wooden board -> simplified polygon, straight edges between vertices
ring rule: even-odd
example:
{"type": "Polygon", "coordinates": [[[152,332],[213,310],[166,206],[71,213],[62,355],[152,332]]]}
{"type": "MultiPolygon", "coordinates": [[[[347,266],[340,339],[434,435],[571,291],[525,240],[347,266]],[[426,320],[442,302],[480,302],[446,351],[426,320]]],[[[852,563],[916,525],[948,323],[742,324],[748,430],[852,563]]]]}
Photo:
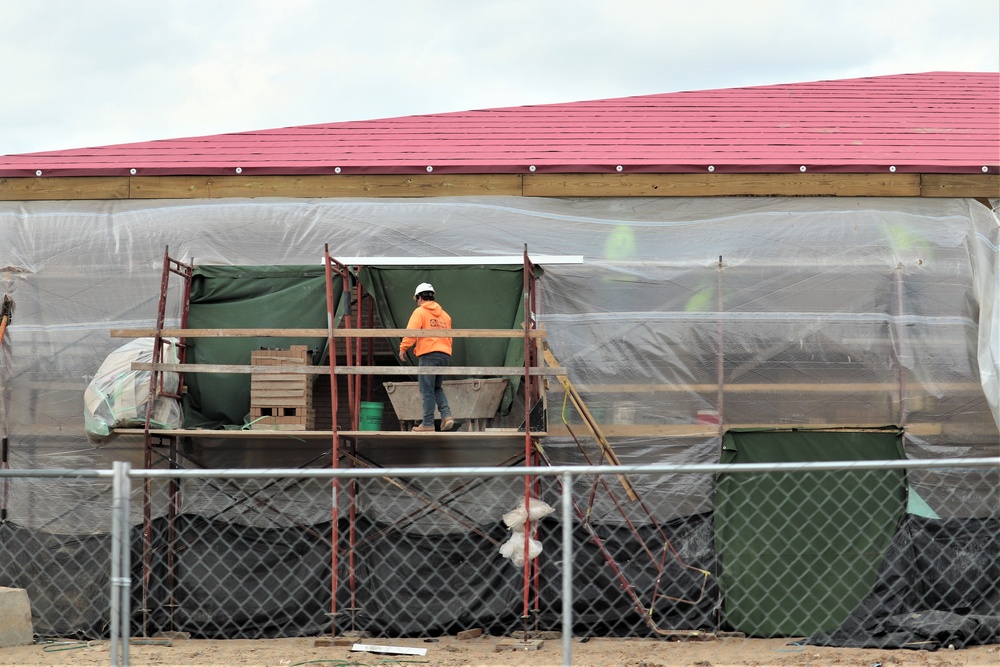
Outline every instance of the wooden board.
{"type": "MultiPolygon", "coordinates": [[[[600,428],[606,437],[687,437],[702,438],[719,437],[721,428],[716,425],[691,423],[687,424],[620,424],[602,423],[600,428]]],[[[781,430],[796,429],[804,431],[835,431],[839,432],[852,431],[881,430],[887,425],[873,424],[860,424],[856,425],[844,424],[774,423],[725,423],[722,431],[734,429],[745,430],[781,430]]],[[[922,424],[909,424],[903,429],[908,435],[917,436],[942,435],[942,424],[920,423],[922,424]]],[[[548,435],[558,437],[568,436],[570,432],[566,425],[559,423],[550,423],[548,427],[548,435]]],[[[579,436],[587,427],[582,424],[570,424],[569,427],[579,436]]]]}
{"type": "MultiPolygon", "coordinates": [[[[252,430],[248,429],[150,429],[150,435],[164,437],[221,438],[229,439],[234,438],[274,438],[285,439],[293,436],[288,433],[276,430],[252,430]]],[[[327,430],[313,430],[311,431],[295,431],[294,438],[301,439],[331,440],[334,432],[327,430]]],[[[113,429],[114,433],[123,436],[143,436],[145,432],[140,428],[130,428],[128,429],[113,429]]]]}
{"type": "Polygon", "coordinates": [[[251,351],[251,363],[256,365],[311,364],[312,353],[305,345],[294,345],[289,349],[260,349],[251,351]]]}
{"type": "Polygon", "coordinates": [[[405,655],[426,656],[427,648],[419,648],[400,646],[365,644],[357,643],[353,645],[351,650],[355,652],[367,652],[394,655],[405,655]]]}
{"type": "Polygon", "coordinates": [[[265,421],[257,422],[251,424],[249,430],[255,433],[259,431],[287,431],[292,432],[311,431],[313,425],[306,423],[295,422],[283,423],[276,423],[269,420],[265,421]]]}
{"type": "Polygon", "coordinates": [[[524,195],[546,197],[632,197],[767,196],[888,196],[921,197],[920,174],[782,173],[696,174],[532,174],[524,176],[524,195]]]}
{"type": "MultiPolygon", "coordinates": [[[[615,465],[620,465],[618,458],[600,426],[594,418],[566,374],[559,374],[556,378],[568,394],[575,409],[581,416],[587,428],[598,444],[610,464],[615,465]]],[[[631,501],[635,502],[639,498],[627,477],[623,475],[618,475],[619,481],[631,501]]],[[[558,367],[558,362],[546,344],[542,349],[542,356],[545,362],[551,367],[558,367]]]]}
{"type": "Polygon", "coordinates": [[[78,200],[111,200],[126,199],[130,197],[129,178],[124,176],[100,176],[96,177],[46,177],[42,178],[20,177],[0,178],[0,201],[78,200]]]}
{"type": "Polygon", "coordinates": [[[446,174],[374,175],[144,176],[16,177],[0,178],[0,201],[143,199],[212,199],[236,197],[306,197],[329,198],[364,197],[425,197],[465,195],[575,197],[611,197],[794,196],[958,197],[985,198],[1000,196],[1000,176],[991,174],[792,173],[582,174],[446,174]]]}
{"type": "MultiPolygon", "coordinates": [[[[164,337],[181,338],[218,338],[265,337],[306,338],[315,337],[328,338],[329,329],[290,329],[256,328],[254,329],[160,329],[160,335],[164,337]]],[[[420,337],[440,337],[440,330],[404,329],[343,328],[334,330],[334,338],[420,337]]],[[[447,335],[452,338],[522,338],[526,335],[522,329],[451,329],[447,335]]],[[[157,333],[155,329],[111,329],[110,336],[116,338],[129,338],[152,337],[157,333]]],[[[545,330],[529,330],[528,337],[532,339],[545,338],[545,330]]]]}
{"type": "MultiPolygon", "coordinates": [[[[339,430],[338,435],[342,438],[385,441],[397,444],[408,444],[417,447],[425,446],[429,439],[445,440],[458,442],[467,441],[478,446],[481,443],[519,441],[523,443],[525,439],[525,432],[468,432],[464,431],[442,432],[376,431],[339,430]]],[[[286,433],[274,430],[253,431],[240,429],[151,429],[150,433],[155,436],[203,438],[256,438],[261,437],[284,438],[291,436],[286,433]]],[[[328,430],[296,431],[293,436],[303,439],[331,439],[334,433],[328,430]]],[[[146,433],[142,428],[113,429],[117,435],[134,436],[142,436],[146,433]]],[[[545,437],[547,432],[531,432],[530,437],[545,437]]]]}
{"type": "Polygon", "coordinates": [[[921,196],[928,197],[988,198],[1000,198],[1000,175],[994,174],[923,174],[921,178],[921,196]]]}
{"type": "Polygon", "coordinates": [[[544,643],[541,639],[501,639],[495,646],[495,652],[512,651],[536,651],[541,649],[544,643]]]}
{"type": "Polygon", "coordinates": [[[353,175],[322,174],[318,175],[198,176],[135,176],[131,178],[130,196],[134,199],[189,199],[247,197],[298,197],[321,198],[367,197],[431,197],[435,196],[500,195],[517,196],[521,194],[521,176],[517,174],[447,174],[353,175]]]}
{"type": "MultiPolygon", "coordinates": [[[[728,393],[757,393],[762,392],[773,393],[777,392],[788,393],[895,393],[899,391],[899,382],[877,383],[821,383],[735,383],[722,385],[722,389],[728,393]]],[[[622,394],[672,392],[714,393],[719,391],[721,385],[715,384],[651,384],[596,384],[576,385],[580,392],[622,394]]],[[[982,392],[982,386],[977,383],[935,383],[933,387],[935,391],[946,392],[982,392]]]]}
{"type": "MultiPolygon", "coordinates": [[[[524,375],[524,369],[520,367],[457,367],[373,366],[338,366],[333,369],[335,375],[392,375],[397,376],[420,375],[467,376],[498,376],[507,377],[524,375]]],[[[130,368],[134,370],[173,372],[239,373],[263,374],[292,374],[329,375],[331,369],[326,366],[267,366],[204,364],[155,364],[144,362],[132,362],[130,368]]],[[[528,373],[533,376],[558,375],[567,373],[565,368],[531,368],[528,373]]]]}

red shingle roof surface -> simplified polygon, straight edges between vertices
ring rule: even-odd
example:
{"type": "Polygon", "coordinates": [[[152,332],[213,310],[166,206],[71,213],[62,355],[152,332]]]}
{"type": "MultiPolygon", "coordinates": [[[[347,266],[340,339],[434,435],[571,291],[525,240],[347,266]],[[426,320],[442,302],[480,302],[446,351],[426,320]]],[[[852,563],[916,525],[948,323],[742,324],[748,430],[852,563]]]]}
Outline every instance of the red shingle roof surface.
{"type": "Polygon", "coordinates": [[[304,174],[537,173],[734,173],[827,172],[852,173],[997,173],[1000,162],[1000,73],[941,72],[662,94],[569,103],[514,107],[317,125],[6,156],[0,157],[0,176],[63,176],[138,175],[304,174]]]}

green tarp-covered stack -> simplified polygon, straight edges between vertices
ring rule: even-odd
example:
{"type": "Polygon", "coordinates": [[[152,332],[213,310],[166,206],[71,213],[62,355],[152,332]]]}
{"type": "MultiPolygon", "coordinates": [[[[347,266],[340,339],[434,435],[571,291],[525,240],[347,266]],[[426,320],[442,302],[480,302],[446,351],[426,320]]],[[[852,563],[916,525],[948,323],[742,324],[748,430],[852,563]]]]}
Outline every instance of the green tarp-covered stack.
{"type": "MultiPolygon", "coordinates": [[[[837,628],[870,591],[886,551],[906,508],[905,471],[896,469],[798,473],[748,473],[720,475],[716,489],[715,528],[725,619],[730,626],[753,636],[801,636],[837,628]]],[[[728,432],[724,438],[722,463],[755,463],[901,459],[903,455],[898,430],[846,432],[728,432]]]]}

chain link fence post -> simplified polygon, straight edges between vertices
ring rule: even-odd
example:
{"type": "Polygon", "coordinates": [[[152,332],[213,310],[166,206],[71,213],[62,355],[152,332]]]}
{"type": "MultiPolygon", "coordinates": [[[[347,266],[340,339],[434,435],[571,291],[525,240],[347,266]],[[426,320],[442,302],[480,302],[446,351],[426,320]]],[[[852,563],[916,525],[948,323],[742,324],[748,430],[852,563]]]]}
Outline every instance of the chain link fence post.
{"type": "Polygon", "coordinates": [[[561,496],[562,508],[562,553],[563,565],[562,588],[562,655],[564,667],[570,667],[572,663],[572,650],[571,646],[573,622],[573,537],[572,490],[573,478],[571,472],[563,472],[562,477],[562,492],[561,496]]]}
{"type": "Polygon", "coordinates": [[[130,555],[129,504],[131,488],[129,474],[131,466],[128,462],[115,461],[113,465],[112,537],[111,569],[110,630],[110,650],[111,664],[115,667],[127,667],[129,663],[130,611],[131,580],[130,573],[130,555]]]}

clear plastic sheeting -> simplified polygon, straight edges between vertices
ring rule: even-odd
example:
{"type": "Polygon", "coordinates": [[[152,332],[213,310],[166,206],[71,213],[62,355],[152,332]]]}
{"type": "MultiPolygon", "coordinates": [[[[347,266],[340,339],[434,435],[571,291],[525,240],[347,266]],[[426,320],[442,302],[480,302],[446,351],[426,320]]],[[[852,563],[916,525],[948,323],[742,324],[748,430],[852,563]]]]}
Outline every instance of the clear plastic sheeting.
{"type": "MultiPolygon", "coordinates": [[[[115,437],[114,428],[144,427],[149,405],[151,375],[150,371],[136,371],[131,368],[132,362],[153,362],[154,338],[138,338],[120,347],[108,356],[85,391],[84,397],[85,407],[84,418],[86,431],[89,441],[94,444],[103,444],[115,437]]],[[[151,429],[179,429],[182,422],[181,406],[178,399],[179,377],[177,373],[164,373],[162,384],[152,406],[150,417],[151,429]]],[[[162,360],[166,363],[178,363],[177,339],[164,338],[162,360]]]]}
{"type": "MultiPolygon", "coordinates": [[[[0,203],[0,247],[3,289],[17,303],[17,318],[7,330],[3,370],[3,420],[12,468],[107,468],[116,459],[143,466],[143,439],[128,435],[96,449],[88,440],[80,404],[102,361],[123,342],[108,335],[111,329],[154,326],[164,253],[194,264],[264,265],[320,263],[325,243],[334,257],[425,257],[519,255],[582,255],[582,264],[551,264],[539,282],[539,324],[546,328],[551,349],[624,461],[717,461],[725,428],[849,428],[896,425],[904,430],[904,453],[910,458],[993,456],[1000,446],[1000,331],[997,214],[976,200],[896,198],[621,198],[563,199],[478,197],[410,199],[280,199],[0,203]]],[[[187,465],[276,467],[326,465],[322,443],[267,444],[223,440],[186,446],[187,465]]],[[[710,509],[711,479],[674,487],[668,481],[640,491],[663,519],[710,509]]],[[[570,434],[588,435],[571,413],[562,424],[562,388],[551,382],[548,399],[552,449],[561,461],[581,461],[570,434]]],[[[9,480],[9,518],[28,527],[51,524],[46,503],[38,503],[29,480],[9,480]]],[[[960,516],[979,502],[948,504],[930,487],[943,481],[912,478],[919,493],[940,517],[960,516]]],[[[167,321],[176,324],[180,315],[179,289],[171,291],[167,321]]],[[[996,513],[999,495],[995,476],[981,490],[996,513]]],[[[281,520],[289,524],[314,512],[290,508],[281,520]]],[[[182,511],[228,511],[193,505],[182,497],[182,511]]],[[[60,529],[87,532],[88,526],[68,519],[60,529]]],[[[262,501],[281,489],[261,489],[255,497],[262,501]]],[[[63,500],[86,505],[86,493],[63,500]]],[[[317,503],[329,504],[329,496],[317,491],[317,503]]],[[[154,498],[154,513],[167,506],[154,498]]]]}

